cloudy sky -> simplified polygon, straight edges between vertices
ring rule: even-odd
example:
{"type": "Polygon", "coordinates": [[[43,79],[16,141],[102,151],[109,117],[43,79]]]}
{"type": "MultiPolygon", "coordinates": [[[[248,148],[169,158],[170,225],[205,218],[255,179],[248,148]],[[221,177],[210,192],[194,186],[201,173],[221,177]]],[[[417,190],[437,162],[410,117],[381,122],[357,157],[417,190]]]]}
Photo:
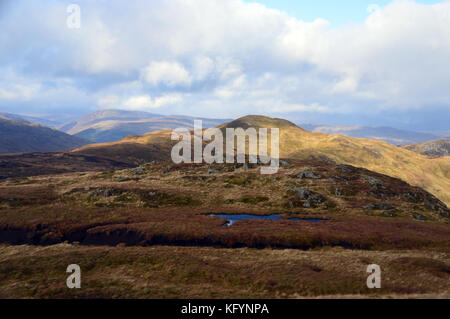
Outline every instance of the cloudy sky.
{"type": "Polygon", "coordinates": [[[250,114],[263,114],[282,117],[304,123],[382,125],[419,130],[450,130],[450,1],[383,1],[345,0],[339,1],[267,0],[253,1],[231,0],[171,0],[163,1],[131,0],[80,0],[76,1],[36,0],[0,0],[0,111],[33,115],[44,115],[56,118],[110,108],[146,111],[163,114],[180,114],[219,118],[229,118],[250,114]],[[69,28],[67,6],[72,3],[80,5],[81,28],[69,28]]]}

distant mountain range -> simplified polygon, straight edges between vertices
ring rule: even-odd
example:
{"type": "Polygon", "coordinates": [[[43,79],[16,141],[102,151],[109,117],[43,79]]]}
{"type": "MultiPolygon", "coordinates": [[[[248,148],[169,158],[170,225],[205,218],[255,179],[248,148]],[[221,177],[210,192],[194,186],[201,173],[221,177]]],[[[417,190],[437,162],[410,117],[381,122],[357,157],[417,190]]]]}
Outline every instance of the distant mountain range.
{"type": "MultiPolygon", "coordinates": [[[[38,123],[93,142],[98,143],[111,142],[119,140],[129,135],[140,135],[154,131],[172,129],[179,127],[186,127],[191,128],[195,117],[180,115],[164,115],[146,112],[118,110],[110,109],[112,110],[102,110],[90,113],[62,124],[58,122],[38,117],[5,113],[0,113],[0,118],[26,121],[34,123],[38,123]]],[[[384,141],[394,145],[405,145],[421,143],[436,140],[450,138],[450,132],[420,132],[404,130],[388,127],[350,126],[334,126],[307,124],[296,123],[301,127],[312,132],[319,132],[331,134],[338,134],[351,137],[372,139],[384,141]]],[[[230,119],[213,119],[201,118],[203,121],[203,127],[213,127],[227,122],[230,119]]]]}
{"type": "Polygon", "coordinates": [[[14,114],[10,113],[4,113],[0,112],[0,119],[18,120],[22,121],[26,121],[28,122],[41,124],[52,128],[55,128],[61,124],[61,123],[47,119],[42,118],[38,117],[23,115],[14,114]]]}
{"type": "Polygon", "coordinates": [[[55,130],[45,126],[20,120],[0,118],[0,153],[3,154],[10,153],[33,152],[45,152],[66,150],[82,146],[90,143],[90,141],[55,130]]]}
{"type": "Polygon", "coordinates": [[[387,142],[394,145],[400,145],[420,143],[440,139],[442,136],[436,134],[402,130],[389,127],[378,127],[356,126],[326,126],[307,124],[298,124],[302,127],[313,132],[320,132],[330,134],[338,134],[352,137],[373,139],[387,142]]]}
{"type": "Polygon", "coordinates": [[[130,135],[141,135],[153,131],[173,129],[181,127],[192,128],[194,119],[201,119],[203,122],[203,127],[213,127],[228,121],[224,119],[215,119],[197,118],[188,116],[176,115],[167,116],[145,112],[114,110],[102,110],[96,112],[90,113],[84,116],[59,126],[58,129],[72,135],[90,140],[94,142],[100,143],[117,141],[130,135]]]}
{"type": "Polygon", "coordinates": [[[422,154],[432,157],[450,156],[450,139],[439,139],[441,140],[436,140],[418,144],[414,144],[404,145],[403,147],[406,149],[422,154]]]}

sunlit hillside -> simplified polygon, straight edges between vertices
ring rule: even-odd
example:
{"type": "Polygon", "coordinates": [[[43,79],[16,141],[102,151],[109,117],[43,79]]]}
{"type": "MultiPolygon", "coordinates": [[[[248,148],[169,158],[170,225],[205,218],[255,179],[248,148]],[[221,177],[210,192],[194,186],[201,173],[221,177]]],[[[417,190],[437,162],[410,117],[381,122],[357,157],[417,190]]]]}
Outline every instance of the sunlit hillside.
{"type": "MultiPolygon", "coordinates": [[[[247,116],[219,126],[219,128],[255,127],[280,128],[280,158],[312,159],[312,158],[357,166],[402,179],[412,185],[422,187],[446,203],[450,205],[450,157],[436,158],[432,159],[420,154],[381,141],[321,133],[313,133],[300,128],[289,121],[261,116],[247,116]]],[[[117,142],[85,146],[73,151],[83,154],[107,157],[117,160],[138,163],[156,159],[169,159],[171,146],[175,143],[170,140],[170,131],[159,131],[140,136],[131,136],[117,142]]]]}

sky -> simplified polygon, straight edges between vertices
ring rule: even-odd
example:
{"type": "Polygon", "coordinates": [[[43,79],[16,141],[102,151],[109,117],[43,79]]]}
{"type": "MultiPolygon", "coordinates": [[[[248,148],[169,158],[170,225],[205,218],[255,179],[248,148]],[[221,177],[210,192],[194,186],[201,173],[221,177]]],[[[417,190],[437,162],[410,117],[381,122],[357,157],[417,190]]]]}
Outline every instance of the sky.
{"type": "MultiPolygon", "coordinates": [[[[274,8],[284,12],[292,16],[307,22],[312,22],[318,18],[321,18],[329,21],[331,27],[339,27],[344,25],[364,22],[373,10],[384,7],[393,2],[389,0],[375,1],[377,0],[321,0],[317,1],[305,0],[261,0],[257,1],[249,0],[248,2],[258,2],[270,8],[274,8]]],[[[421,4],[436,4],[441,1],[429,0],[415,1],[421,4]]]]}
{"type": "Polygon", "coordinates": [[[255,1],[233,0],[174,0],[160,1],[132,0],[0,0],[0,111],[39,116],[60,120],[98,110],[111,108],[218,118],[233,118],[249,114],[261,114],[285,118],[298,123],[387,126],[421,131],[450,130],[450,1],[385,1],[341,0],[308,1],[266,0],[255,1]],[[76,27],[76,14],[67,8],[73,2],[80,8],[80,28],[76,27]]]}

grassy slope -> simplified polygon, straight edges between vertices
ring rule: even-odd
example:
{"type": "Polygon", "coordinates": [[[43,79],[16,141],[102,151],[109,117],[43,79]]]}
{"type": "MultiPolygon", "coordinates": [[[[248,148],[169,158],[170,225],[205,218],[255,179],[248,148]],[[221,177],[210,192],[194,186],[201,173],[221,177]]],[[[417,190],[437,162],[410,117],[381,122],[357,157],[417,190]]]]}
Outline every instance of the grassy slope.
{"type": "Polygon", "coordinates": [[[299,298],[323,296],[337,298],[449,298],[448,266],[448,254],[434,251],[371,251],[343,250],[338,248],[308,251],[295,250],[249,249],[217,249],[213,248],[156,246],[152,247],[89,247],[60,244],[46,247],[0,245],[0,298],[299,298]],[[366,266],[372,262],[383,266],[382,289],[368,289],[366,285],[366,266]],[[82,289],[66,289],[66,266],[73,263],[79,264],[82,269],[82,289]]]}
{"type": "MultiPolygon", "coordinates": [[[[397,147],[385,142],[367,139],[362,139],[330,134],[309,132],[298,127],[289,121],[261,116],[247,116],[220,126],[218,128],[233,127],[264,127],[268,128],[275,127],[280,128],[280,156],[284,158],[306,159],[311,158],[326,159],[339,163],[348,164],[369,169],[381,173],[400,178],[412,185],[422,187],[433,194],[446,203],[450,205],[450,157],[446,157],[431,159],[411,151],[397,147]]],[[[139,163],[154,159],[169,158],[171,147],[174,143],[170,141],[170,131],[159,131],[140,136],[129,137],[117,142],[86,146],[76,150],[77,153],[113,158],[117,160],[139,163]]]]}
{"type": "Polygon", "coordinates": [[[430,159],[423,155],[412,152],[406,149],[399,148],[383,141],[356,138],[339,135],[333,135],[322,133],[315,133],[304,130],[287,121],[258,116],[248,116],[235,121],[228,123],[223,126],[238,127],[276,127],[280,127],[280,156],[286,158],[307,159],[313,157],[332,160],[337,163],[349,164],[399,178],[413,185],[424,188],[448,204],[450,204],[450,157],[446,157],[430,159]]]}

